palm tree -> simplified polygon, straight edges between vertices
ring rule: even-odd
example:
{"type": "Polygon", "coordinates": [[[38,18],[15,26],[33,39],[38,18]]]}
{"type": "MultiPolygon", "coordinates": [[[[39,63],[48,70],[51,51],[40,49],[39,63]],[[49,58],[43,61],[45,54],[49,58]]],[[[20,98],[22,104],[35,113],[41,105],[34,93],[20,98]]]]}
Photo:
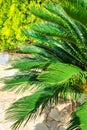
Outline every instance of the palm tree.
{"type": "MultiPolygon", "coordinates": [[[[40,107],[39,115],[47,105],[51,106],[58,103],[58,97],[66,98],[70,98],[73,100],[78,101],[79,96],[86,94],[87,90],[87,16],[87,11],[85,7],[80,3],[77,4],[70,0],[65,1],[56,3],[54,2],[49,2],[44,5],[37,7],[35,6],[31,7],[31,13],[38,17],[40,22],[35,23],[31,28],[27,29],[23,29],[22,32],[28,37],[33,38],[35,42],[31,45],[24,45],[20,47],[20,51],[26,53],[32,54],[32,58],[26,57],[20,58],[15,60],[12,64],[13,68],[19,69],[19,73],[12,77],[9,77],[3,81],[7,84],[1,89],[6,90],[10,90],[23,91],[32,89],[36,88],[36,92],[31,95],[23,97],[11,105],[11,106],[7,111],[7,119],[14,120],[14,123],[12,127],[15,130],[20,127],[23,122],[27,123],[29,119],[35,118],[40,107]]],[[[67,128],[69,130],[79,129],[83,130],[87,130],[87,103],[86,99],[82,105],[72,114],[72,118],[67,128]]]]}

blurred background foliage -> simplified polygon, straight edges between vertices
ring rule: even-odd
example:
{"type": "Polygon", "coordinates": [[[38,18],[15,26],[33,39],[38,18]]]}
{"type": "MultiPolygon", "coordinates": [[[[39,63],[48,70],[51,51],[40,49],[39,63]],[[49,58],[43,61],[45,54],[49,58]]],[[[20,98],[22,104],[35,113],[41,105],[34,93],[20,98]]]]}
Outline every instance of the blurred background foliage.
{"type": "MultiPolygon", "coordinates": [[[[47,1],[51,1],[50,0],[0,0],[0,51],[10,51],[15,52],[18,48],[20,44],[27,43],[31,43],[33,42],[32,39],[26,37],[22,35],[21,30],[24,28],[29,28],[31,25],[37,21],[40,21],[40,19],[38,19],[33,15],[30,12],[30,7],[35,5],[36,3],[36,8],[37,8],[43,4],[47,1]]],[[[86,16],[84,20],[81,14],[84,13],[84,15],[86,10],[87,12],[87,7],[84,5],[87,5],[87,0],[52,0],[52,1],[58,3],[56,2],[61,2],[63,7],[68,14],[73,18],[80,21],[85,24],[87,25],[87,18],[86,16]],[[80,10],[78,6],[77,7],[78,9],[74,9],[74,5],[76,4],[78,5],[78,1],[81,5],[82,7],[83,5],[86,9],[85,11],[81,10],[81,7],[80,10]],[[66,1],[71,1],[73,2],[73,6],[70,6],[69,2],[66,1]],[[74,11],[76,12],[73,12],[74,11]]]]}
{"type": "Polygon", "coordinates": [[[30,14],[30,10],[29,12],[30,7],[36,4],[39,6],[41,6],[42,2],[43,3],[45,2],[42,0],[0,0],[0,50],[3,51],[14,51],[12,52],[16,51],[19,45],[25,42],[30,43],[33,41],[31,39],[27,39],[26,37],[21,34],[21,29],[24,28],[30,28],[28,27],[32,25],[32,23],[33,23],[37,20],[34,15],[30,14]]]}

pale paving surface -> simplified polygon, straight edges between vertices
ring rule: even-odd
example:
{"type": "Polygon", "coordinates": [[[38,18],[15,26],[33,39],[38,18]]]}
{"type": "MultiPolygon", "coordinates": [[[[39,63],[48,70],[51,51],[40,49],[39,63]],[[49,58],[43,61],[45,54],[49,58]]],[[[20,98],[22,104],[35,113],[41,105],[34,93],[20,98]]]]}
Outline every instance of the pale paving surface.
{"type": "MultiPolygon", "coordinates": [[[[10,126],[12,125],[12,122],[7,122],[5,119],[5,113],[6,109],[10,106],[10,104],[23,96],[31,94],[32,93],[28,93],[18,94],[16,96],[15,92],[6,92],[6,91],[4,92],[0,91],[0,130],[11,130],[10,126]]],[[[5,70],[9,67],[8,62],[8,61],[14,59],[14,57],[18,57],[15,55],[10,55],[7,53],[1,53],[0,51],[0,78],[2,78],[6,76],[10,76],[14,74],[15,74],[16,70],[5,70]]],[[[44,119],[44,115],[43,115],[35,121],[29,122],[29,124],[27,124],[25,128],[22,128],[21,126],[20,130],[44,130],[42,129],[47,130],[47,128],[43,123],[41,126],[41,123],[44,119]],[[40,125],[37,125],[38,124],[40,125]]],[[[4,85],[2,84],[4,83],[0,82],[0,88],[4,85]]],[[[17,56],[21,56],[20,54],[17,56]]]]}
{"type": "MultiPolygon", "coordinates": [[[[71,111],[70,108],[70,104],[68,103],[64,104],[63,102],[63,104],[59,104],[54,108],[53,108],[50,110],[45,110],[45,114],[44,112],[41,117],[39,117],[34,121],[28,123],[24,128],[22,127],[21,126],[20,130],[64,130],[67,128],[64,126],[69,119],[70,118],[69,113],[71,111]]],[[[4,92],[0,91],[0,130],[11,130],[10,126],[12,125],[12,122],[7,122],[5,119],[5,111],[11,103],[15,101],[21,97],[25,95],[29,95],[29,93],[17,94],[17,95],[13,92],[6,92],[6,91],[4,92]]],[[[9,67],[9,65],[0,65],[0,78],[4,77],[5,76],[12,75],[18,70],[7,70],[5,69],[9,67]]],[[[1,87],[2,85],[3,87],[3,83],[0,83],[0,89],[1,87]]]]}
{"type": "MultiPolygon", "coordinates": [[[[11,130],[10,127],[12,123],[13,122],[6,122],[5,117],[5,111],[11,103],[15,101],[21,97],[25,95],[27,95],[27,93],[21,94],[16,95],[14,92],[5,92],[7,91],[4,92],[0,91],[0,130],[11,130]]],[[[6,70],[7,66],[8,67],[10,66],[0,65],[0,78],[5,77],[3,76],[8,76],[9,74],[9,76],[13,75],[16,71],[17,70],[6,70]]],[[[20,130],[35,130],[36,124],[42,122],[43,120],[43,115],[42,118],[41,116],[39,120],[39,117],[36,121],[30,122],[29,123],[25,128],[21,128],[20,130]]],[[[3,83],[0,83],[0,89],[3,85],[3,83]]],[[[44,128],[44,130],[47,129],[45,127],[47,126],[43,126],[44,128]]],[[[41,130],[41,128],[40,128],[36,130],[41,130]]],[[[39,127],[41,127],[40,125],[39,127]]]]}

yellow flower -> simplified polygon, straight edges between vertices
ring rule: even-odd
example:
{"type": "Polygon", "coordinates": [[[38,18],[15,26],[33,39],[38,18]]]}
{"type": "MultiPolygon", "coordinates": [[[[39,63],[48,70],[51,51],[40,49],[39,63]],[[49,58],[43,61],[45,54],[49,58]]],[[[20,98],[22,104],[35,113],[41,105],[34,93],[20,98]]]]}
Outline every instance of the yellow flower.
{"type": "Polygon", "coordinates": [[[10,31],[11,33],[10,29],[11,28],[9,28],[5,26],[5,27],[2,28],[2,35],[4,35],[8,37],[10,36],[10,31]]]}
{"type": "Polygon", "coordinates": [[[2,2],[2,0],[0,0],[0,5],[2,2]]]}
{"type": "Polygon", "coordinates": [[[15,14],[15,4],[12,4],[10,8],[9,13],[10,16],[14,16],[15,14]]]}

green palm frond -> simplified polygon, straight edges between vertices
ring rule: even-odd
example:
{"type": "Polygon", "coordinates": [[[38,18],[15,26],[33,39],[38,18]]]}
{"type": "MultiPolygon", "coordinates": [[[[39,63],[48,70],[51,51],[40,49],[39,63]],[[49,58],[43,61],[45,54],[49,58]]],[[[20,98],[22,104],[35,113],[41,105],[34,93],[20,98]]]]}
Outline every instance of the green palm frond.
{"type": "Polygon", "coordinates": [[[44,108],[46,106],[49,99],[52,98],[53,94],[53,93],[48,91],[48,92],[44,90],[43,91],[39,91],[32,95],[24,97],[20,99],[16,102],[12,104],[12,105],[7,111],[7,116],[6,120],[7,119],[11,118],[10,119],[15,121],[15,122],[12,127],[13,130],[15,130],[20,127],[20,125],[24,122],[22,121],[26,120],[25,125],[30,118],[32,119],[35,118],[39,110],[38,109],[42,104],[42,108],[44,108]]]}
{"type": "Polygon", "coordinates": [[[72,118],[68,127],[67,130],[74,130],[72,129],[79,130],[87,130],[87,101],[81,105],[72,115],[72,118]]]}
{"type": "MultiPolygon", "coordinates": [[[[57,54],[59,58],[63,59],[63,61],[67,63],[68,62],[69,63],[70,62],[72,64],[78,64],[78,66],[82,67],[82,68],[86,66],[84,63],[86,63],[86,61],[83,56],[84,55],[79,54],[82,53],[83,53],[82,51],[77,48],[75,49],[76,46],[73,46],[72,48],[72,45],[69,50],[67,50],[69,47],[70,46],[69,43],[65,42],[63,42],[63,43],[59,41],[59,43],[57,40],[50,38],[52,37],[47,37],[39,34],[39,33],[32,31],[27,30],[23,30],[23,32],[25,35],[29,37],[30,36],[31,36],[37,39],[43,41],[41,42],[45,42],[48,43],[50,47],[54,50],[54,54],[56,50],[56,54],[57,54]],[[76,57],[73,55],[71,54],[75,53],[79,56],[77,57],[76,57]],[[71,49],[73,49],[71,51],[73,52],[70,53],[70,49],[71,49]],[[64,47],[67,46],[67,48],[64,47]],[[78,49],[78,53],[77,51],[78,49]],[[69,45],[66,45],[67,44],[69,45]]],[[[39,44],[38,45],[39,47],[39,44]]]]}
{"type": "Polygon", "coordinates": [[[71,18],[72,18],[77,21],[79,21],[79,22],[87,27],[87,1],[85,0],[63,0],[62,2],[59,0],[61,4],[61,5],[71,18]]]}
{"type": "MultiPolygon", "coordinates": [[[[57,4],[54,4],[50,2],[49,4],[45,5],[45,7],[44,8],[40,7],[39,10],[42,10],[40,13],[40,11],[39,12],[37,8],[33,10],[33,9],[31,11],[33,14],[43,19],[44,14],[48,15],[47,16],[47,17],[48,18],[44,17],[44,20],[48,21],[49,18],[49,21],[57,24],[61,26],[60,27],[64,28],[65,29],[67,30],[65,31],[71,32],[71,36],[72,34],[71,39],[73,37],[75,43],[77,40],[77,44],[79,41],[79,44],[84,40],[82,34],[78,28],[78,25],[77,27],[75,23],[74,25],[74,21],[70,19],[70,18],[63,9],[64,8],[60,8],[62,7],[57,4]],[[53,18],[56,17],[56,20],[53,18]],[[53,20],[55,21],[51,21],[51,19],[53,20]]],[[[43,28],[45,26],[44,24],[43,28]]],[[[32,7],[34,8],[36,7],[32,7]]],[[[84,42],[83,43],[84,45],[84,42]]],[[[82,43],[81,44],[82,46],[82,43]]]]}
{"type": "Polygon", "coordinates": [[[0,89],[3,90],[8,90],[13,91],[11,90],[16,90],[16,92],[23,92],[27,90],[34,89],[32,88],[36,86],[37,88],[38,80],[35,78],[38,76],[39,72],[37,71],[31,70],[31,71],[17,74],[17,75],[5,78],[5,81],[3,78],[3,80],[6,85],[2,88],[0,89]]]}
{"type": "Polygon", "coordinates": [[[25,97],[24,97],[21,99],[20,99],[14,103],[12,105],[7,111],[7,119],[9,119],[9,118],[15,122],[13,126],[13,128],[17,128],[23,123],[25,119],[26,121],[33,118],[37,115],[36,112],[38,112],[39,107],[41,111],[50,103],[50,105],[57,102],[58,100],[58,95],[60,95],[65,98],[65,97],[70,96],[74,97],[74,98],[78,96],[78,94],[79,94],[83,91],[78,84],[79,83],[82,87],[82,83],[84,86],[85,80],[85,78],[87,75],[78,73],[82,71],[78,68],[71,66],[67,67],[67,65],[63,65],[63,66],[60,64],[56,64],[56,65],[52,65],[48,68],[47,72],[44,72],[37,76],[38,81],[39,79],[40,90],[33,94],[29,96],[25,97]],[[65,71],[67,72],[65,73],[64,71],[63,73],[63,69],[69,69],[65,71]],[[77,77],[75,78],[73,80],[73,77],[77,77]],[[56,77],[58,77],[57,79],[56,81],[56,77]],[[53,68],[52,70],[51,67],[53,68]],[[56,68],[54,67],[56,66],[56,68]],[[50,70],[50,73],[49,72],[50,70]],[[69,72],[71,73],[68,73],[69,72]],[[64,78],[65,77],[67,78],[64,78]],[[78,93],[75,93],[76,92],[78,93]]]}
{"type": "MultiPolygon", "coordinates": [[[[74,66],[61,63],[55,63],[57,64],[52,64],[44,71],[43,71],[36,76],[34,80],[31,76],[30,80],[28,75],[28,82],[33,82],[33,86],[35,84],[37,88],[37,84],[39,88],[37,89],[40,90],[30,96],[24,97],[21,99],[20,99],[14,103],[12,105],[7,111],[8,115],[7,117],[14,121],[15,121],[13,128],[18,128],[24,121],[25,119],[26,121],[33,118],[35,117],[36,113],[40,107],[41,105],[42,107],[41,112],[47,105],[48,104],[49,106],[49,101],[51,104],[51,106],[54,100],[54,104],[57,100],[58,102],[58,95],[60,95],[65,98],[69,96],[70,96],[73,98],[75,98],[84,91],[84,87],[82,88],[86,82],[87,74],[87,73],[83,73],[81,69],[74,66]],[[35,81],[36,80],[38,81],[35,81]]],[[[20,85],[23,85],[23,88],[19,86],[19,88],[18,88],[18,84],[16,84],[17,82],[20,84],[21,82],[20,77],[18,81],[16,77],[13,81],[11,80],[7,80],[7,87],[4,89],[19,89],[19,91],[23,89],[29,89],[29,84],[27,88],[23,83],[20,85]],[[13,83],[13,84],[10,83],[14,82],[13,83]]],[[[22,79],[23,81],[23,77],[22,75],[22,79]]],[[[26,83],[26,78],[25,81],[26,83]]],[[[35,89],[35,86],[34,87],[35,89]]]]}

